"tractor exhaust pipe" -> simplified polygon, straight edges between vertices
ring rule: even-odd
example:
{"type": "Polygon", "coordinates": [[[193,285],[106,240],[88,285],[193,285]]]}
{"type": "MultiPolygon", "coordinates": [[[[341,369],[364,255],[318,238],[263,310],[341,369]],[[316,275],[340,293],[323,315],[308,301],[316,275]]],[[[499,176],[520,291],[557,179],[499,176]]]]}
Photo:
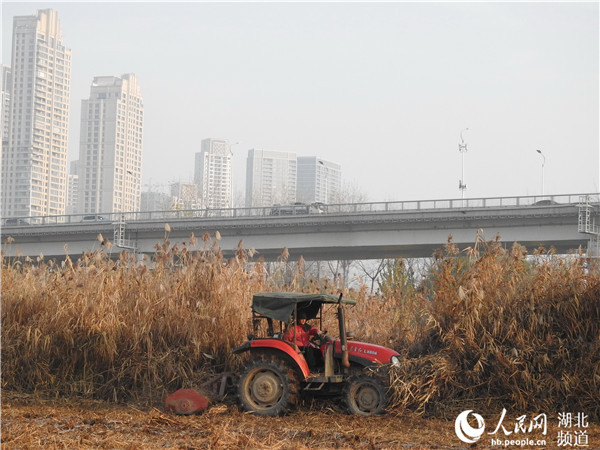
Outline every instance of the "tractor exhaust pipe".
{"type": "Polygon", "coordinates": [[[345,324],[345,316],[343,306],[341,302],[342,298],[342,294],[340,293],[338,304],[338,320],[339,328],[340,340],[342,355],[342,366],[346,368],[350,367],[348,352],[346,331],[345,324]]]}

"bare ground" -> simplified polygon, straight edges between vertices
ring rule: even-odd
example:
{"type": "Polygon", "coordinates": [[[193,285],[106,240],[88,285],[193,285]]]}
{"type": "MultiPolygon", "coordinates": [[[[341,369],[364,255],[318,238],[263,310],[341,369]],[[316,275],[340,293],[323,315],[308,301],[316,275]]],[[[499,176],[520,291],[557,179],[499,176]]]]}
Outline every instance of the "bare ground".
{"type": "MultiPolygon", "coordinates": [[[[46,400],[36,397],[2,392],[1,444],[3,449],[33,449],[42,447],[52,449],[149,449],[160,448],[183,449],[226,449],[235,448],[258,449],[315,449],[342,448],[393,449],[397,448],[424,449],[468,448],[454,433],[454,420],[427,419],[411,414],[392,414],[374,417],[361,417],[344,414],[335,408],[326,407],[316,411],[306,406],[284,417],[274,418],[259,417],[239,412],[235,406],[222,404],[211,405],[203,414],[188,416],[173,415],[156,408],[140,408],[133,406],[86,400],[46,400]]],[[[556,420],[549,419],[547,436],[533,433],[520,436],[533,439],[546,438],[547,446],[511,446],[507,448],[558,448],[556,420]]],[[[600,448],[600,425],[591,424],[585,429],[589,448],[600,448]]],[[[491,448],[491,437],[484,435],[474,448],[491,448]]]]}

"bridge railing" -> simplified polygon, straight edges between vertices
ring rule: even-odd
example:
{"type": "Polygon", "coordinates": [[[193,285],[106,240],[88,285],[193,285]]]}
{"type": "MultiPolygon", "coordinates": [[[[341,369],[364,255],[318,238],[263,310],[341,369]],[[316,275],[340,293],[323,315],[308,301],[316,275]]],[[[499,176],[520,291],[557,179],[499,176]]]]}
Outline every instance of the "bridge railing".
{"type": "Polygon", "coordinates": [[[422,200],[355,203],[323,204],[313,207],[309,205],[299,205],[241,208],[225,208],[157,211],[144,211],[117,213],[79,214],[53,216],[15,217],[4,219],[2,225],[7,227],[12,226],[70,224],[91,224],[170,220],[186,220],[235,218],[240,217],[286,217],[300,215],[327,214],[371,213],[386,212],[444,210],[478,208],[525,207],[548,207],[560,205],[578,205],[585,197],[589,203],[600,207],[600,194],[596,193],[587,194],[571,194],[536,196],[493,197],[479,198],[422,200]]]}
{"type": "Polygon", "coordinates": [[[457,199],[444,199],[428,200],[381,202],[337,204],[326,205],[326,213],[349,213],[354,212],[359,213],[397,211],[417,211],[426,210],[449,209],[487,208],[531,206],[544,207],[558,205],[575,205],[579,204],[581,197],[586,196],[591,198],[591,202],[598,203],[600,194],[567,194],[563,195],[537,196],[494,197],[457,199]]]}

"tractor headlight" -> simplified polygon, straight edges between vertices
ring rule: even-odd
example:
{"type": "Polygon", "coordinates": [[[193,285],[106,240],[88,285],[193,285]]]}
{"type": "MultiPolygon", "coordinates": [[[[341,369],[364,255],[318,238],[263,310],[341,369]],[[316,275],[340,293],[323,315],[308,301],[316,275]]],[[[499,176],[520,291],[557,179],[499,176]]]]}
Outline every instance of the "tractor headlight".
{"type": "Polygon", "coordinates": [[[395,355],[391,357],[390,362],[390,363],[396,367],[400,367],[400,359],[396,356],[395,355]]]}

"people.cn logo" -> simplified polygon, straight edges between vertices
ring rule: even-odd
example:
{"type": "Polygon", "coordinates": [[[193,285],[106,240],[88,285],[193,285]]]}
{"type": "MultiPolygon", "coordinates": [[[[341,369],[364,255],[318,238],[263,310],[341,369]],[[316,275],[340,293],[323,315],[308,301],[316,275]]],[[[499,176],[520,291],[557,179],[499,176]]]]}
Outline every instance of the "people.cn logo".
{"type": "Polygon", "coordinates": [[[485,423],[483,417],[476,413],[472,413],[472,410],[465,410],[459,414],[455,421],[455,431],[458,438],[465,443],[474,443],[480,438],[484,431],[485,427],[485,423]],[[471,412],[477,423],[477,427],[472,427],[468,422],[468,417],[471,412]]]}

